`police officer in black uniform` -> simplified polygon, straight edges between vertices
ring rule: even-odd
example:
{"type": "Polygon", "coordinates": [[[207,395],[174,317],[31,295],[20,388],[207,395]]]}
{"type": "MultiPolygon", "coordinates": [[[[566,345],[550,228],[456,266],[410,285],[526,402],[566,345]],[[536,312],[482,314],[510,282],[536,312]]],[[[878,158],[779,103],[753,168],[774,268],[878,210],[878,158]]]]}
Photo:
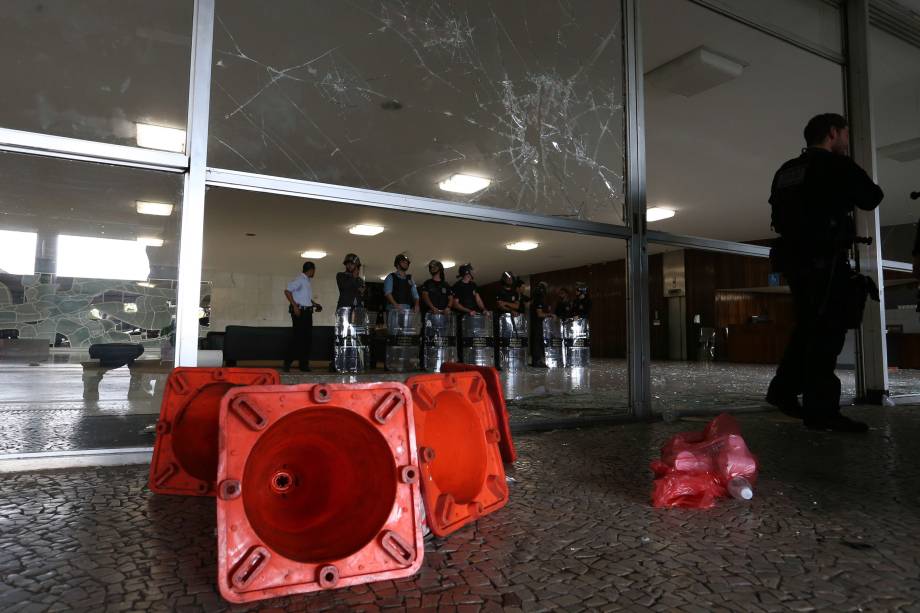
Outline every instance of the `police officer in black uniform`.
{"type": "Polygon", "coordinates": [[[514,288],[518,296],[518,300],[521,305],[521,312],[528,312],[528,306],[531,300],[530,296],[524,293],[525,288],[528,284],[521,278],[519,277],[515,279],[514,288]]]}
{"type": "Polygon", "coordinates": [[[361,262],[359,257],[355,253],[350,253],[345,256],[343,263],[345,267],[345,271],[337,273],[336,280],[339,292],[339,296],[336,309],[346,307],[362,307],[364,298],[365,288],[364,280],[360,276],[361,262]]]}
{"type": "Polygon", "coordinates": [[[515,286],[515,278],[512,272],[508,271],[503,271],[501,278],[501,286],[496,295],[496,301],[497,311],[501,313],[510,313],[514,315],[520,314],[522,307],[519,293],[515,286]]]}
{"type": "Polygon", "coordinates": [[[423,314],[430,312],[435,314],[448,313],[451,309],[451,299],[453,295],[451,287],[446,281],[443,264],[439,261],[435,260],[431,260],[428,265],[429,274],[432,276],[422,284],[421,291],[421,306],[423,314]]]}
{"type": "Polygon", "coordinates": [[[486,310],[483,302],[478,292],[478,288],[474,280],[474,270],[471,263],[467,263],[459,267],[457,276],[459,280],[453,285],[452,289],[453,293],[452,308],[463,314],[471,314],[484,313],[486,310]]]}
{"type": "Polygon", "coordinates": [[[773,229],[780,235],[770,253],[775,271],[783,273],[788,281],[795,305],[796,323],[788,346],[767,393],[767,401],[791,415],[802,415],[808,428],[849,432],[866,432],[866,425],[840,414],[840,382],[835,374],[836,360],[844,344],[847,328],[857,325],[866,296],[867,278],[854,274],[850,267],[848,252],[856,237],[853,209],[874,210],[883,198],[883,191],[848,155],[849,133],[846,118],[835,114],[823,114],[810,119],[804,131],[807,147],[800,156],[783,164],[774,177],[770,199],[773,229]],[[797,395],[801,393],[804,399],[800,408],[797,395]],[[848,305],[857,305],[857,315],[848,305]]]}
{"type": "Polygon", "coordinates": [[[588,288],[586,284],[582,283],[576,283],[576,297],[572,304],[573,316],[587,319],[589,318],[592,304],[590,296],[588,294],[588,288]]]}
{"type": "Polygon", "coordinates": [[[557,292],[558,298],[554,312],[559,319],[565,320],[574,316],[573,304],[570,299],[569,290],[565,287],[560,287],[557,292]]]}
{"type": "Polygon", "coordinates": [[[530,306],[530,329],[531,361],[533,367],[546,367],[543,334],[543,319],[554,317],[547,302],[548,286],[546,282],[540,281],[533,290],[530,306]]]}

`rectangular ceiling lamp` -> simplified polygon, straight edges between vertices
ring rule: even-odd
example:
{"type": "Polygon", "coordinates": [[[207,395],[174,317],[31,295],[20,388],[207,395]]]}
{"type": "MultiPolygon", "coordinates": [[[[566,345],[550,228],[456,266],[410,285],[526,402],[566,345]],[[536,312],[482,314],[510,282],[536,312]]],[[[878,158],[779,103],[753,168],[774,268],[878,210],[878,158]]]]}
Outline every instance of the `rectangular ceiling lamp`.
{"type": "Polygon", "coordinates": [[[158,216],[169,216],[173,212],[174,204],[156,202],[136,201],[136,209],[139,214],[158,216]]]}
{"type": "Polygon", "coordinates": [[[741,76],[747,64],[701,46],[662,65],[645,74],[646,84],[689,98],[741,76]]]}
{"type": "Polygon", "coordinates": [[[136,123],[136,142],[139,147],[183,153],[185,152],[186,136],[185,130],[142,123],[136,123]]]}
{"type": "Polygon", "coordinates": [[[150,268],[145,246],[137,241],[63,235],[57,237],[56,274],[62,277],[109,279],[144,281],[149,277],[150,268]]]}

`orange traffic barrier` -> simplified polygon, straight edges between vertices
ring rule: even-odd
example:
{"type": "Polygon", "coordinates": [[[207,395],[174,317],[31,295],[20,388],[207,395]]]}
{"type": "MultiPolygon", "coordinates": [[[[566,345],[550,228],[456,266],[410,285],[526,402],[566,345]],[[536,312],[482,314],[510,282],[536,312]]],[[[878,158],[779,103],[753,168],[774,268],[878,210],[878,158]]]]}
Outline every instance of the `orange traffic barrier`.
{"type": "Polygon", "coordinates": [[[505,463],[513,463],[518,456],[513,442],[509,420],[509,416],[498,371],[493,367],[479,366],[453,362],[444,362],[441,368],[441,373],[470,371],[477,372],[482,376],[486,383],[488,393],[491,399],[501,436],[500,447],[502,458],[505,463]]]}
{"type": "Polygon", "coordinates": [[[508,488],[498,444],[502,439],[483,376],[475,372],[458,372],[447,374],[433,374],[411,377],[406,381],[413,395],[416,431],[418,442],[423,496],[428,524],[435,535],[443,537],[478,519],[503,507],[508,502],[508,488]]]}
{"type": "Polygon", "coordinates": [[[421,528],[421,498],[411,393],[402,383],[378,383],[248,387],[232,390],[222,399],[217,503],[218,583],[224,599],[237,603],[410,576],[420,569],[424,553],[421,528]]]}
{"type": "Polygon", "coordinates": [[[162,401],[160,415],[156,428],[156,438],[148,485],[153,492],[161,494],[212,496],[216,493],[215,485],[217,473],[219,409],[222,398],[227,391],[236,386],[277,384],[281,381],[278,372],[272,369],[214,368],[191,368],[181,367],[173,370],[168,377],[162,401]]]}

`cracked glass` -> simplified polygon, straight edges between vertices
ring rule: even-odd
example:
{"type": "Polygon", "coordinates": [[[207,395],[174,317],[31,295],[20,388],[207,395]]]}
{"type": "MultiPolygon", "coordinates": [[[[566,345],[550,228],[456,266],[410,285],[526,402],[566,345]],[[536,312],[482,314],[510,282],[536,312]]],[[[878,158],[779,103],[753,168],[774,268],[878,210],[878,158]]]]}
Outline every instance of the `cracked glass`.
{"type": "Polygon", "coordinates": [[[556,1],[446,1],[419,3],[400,1],[283,1],[259,6],[239,0],[226,0],[217,4],[208,166],[481,205],[562,218],[621,223],[624,194],[624,84],[621,8],[620,2],[595,3],[556,1]]]}
{"type": "Polygon", "coordinates": [[[0,337],[8,340],[0,359],[15,359],[17,355],[40,364],[53,359],[55,349],[87,351],[91,345],[103,343],[132,343],[144,347],[145,354],[158,354],[173,325],[175,315],[182,175],[6,153],[0,156],[0,235],[11,240],[0,240],[0,337]]]}
{"type": "Polygon", "coordinates": [[[6,0],[3,5],[0,33],[4,51],[0,56],[0,71],[7,84],[0,99],[0,127],[114,144],[183,151],[187,112],[193,4],[192,0],[85,0],[78,2],[63,0],[6,0]],[[138,133],[138,123],[147,126],[138,133]]]}

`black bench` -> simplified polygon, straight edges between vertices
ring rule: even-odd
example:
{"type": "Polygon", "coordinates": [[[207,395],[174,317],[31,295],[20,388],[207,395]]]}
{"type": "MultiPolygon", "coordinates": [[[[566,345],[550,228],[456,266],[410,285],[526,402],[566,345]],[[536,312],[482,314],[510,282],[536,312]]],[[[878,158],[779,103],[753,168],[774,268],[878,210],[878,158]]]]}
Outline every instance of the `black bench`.
{"type": "MultiPolygon", "coordinates": [[[[227,326],[223,338],[224,361],[227,366],[235,366],[238,361],[281,361],[285,359],[292,332],[292,327],[231,326],[227,326]]],[[[314,326],[310,361],[331,362],[334,337],[334,326],[314,326]]],[[[209,341],[214,334],[213,341],[219,342],[216,333],[209,333],[209,341]]]]}

